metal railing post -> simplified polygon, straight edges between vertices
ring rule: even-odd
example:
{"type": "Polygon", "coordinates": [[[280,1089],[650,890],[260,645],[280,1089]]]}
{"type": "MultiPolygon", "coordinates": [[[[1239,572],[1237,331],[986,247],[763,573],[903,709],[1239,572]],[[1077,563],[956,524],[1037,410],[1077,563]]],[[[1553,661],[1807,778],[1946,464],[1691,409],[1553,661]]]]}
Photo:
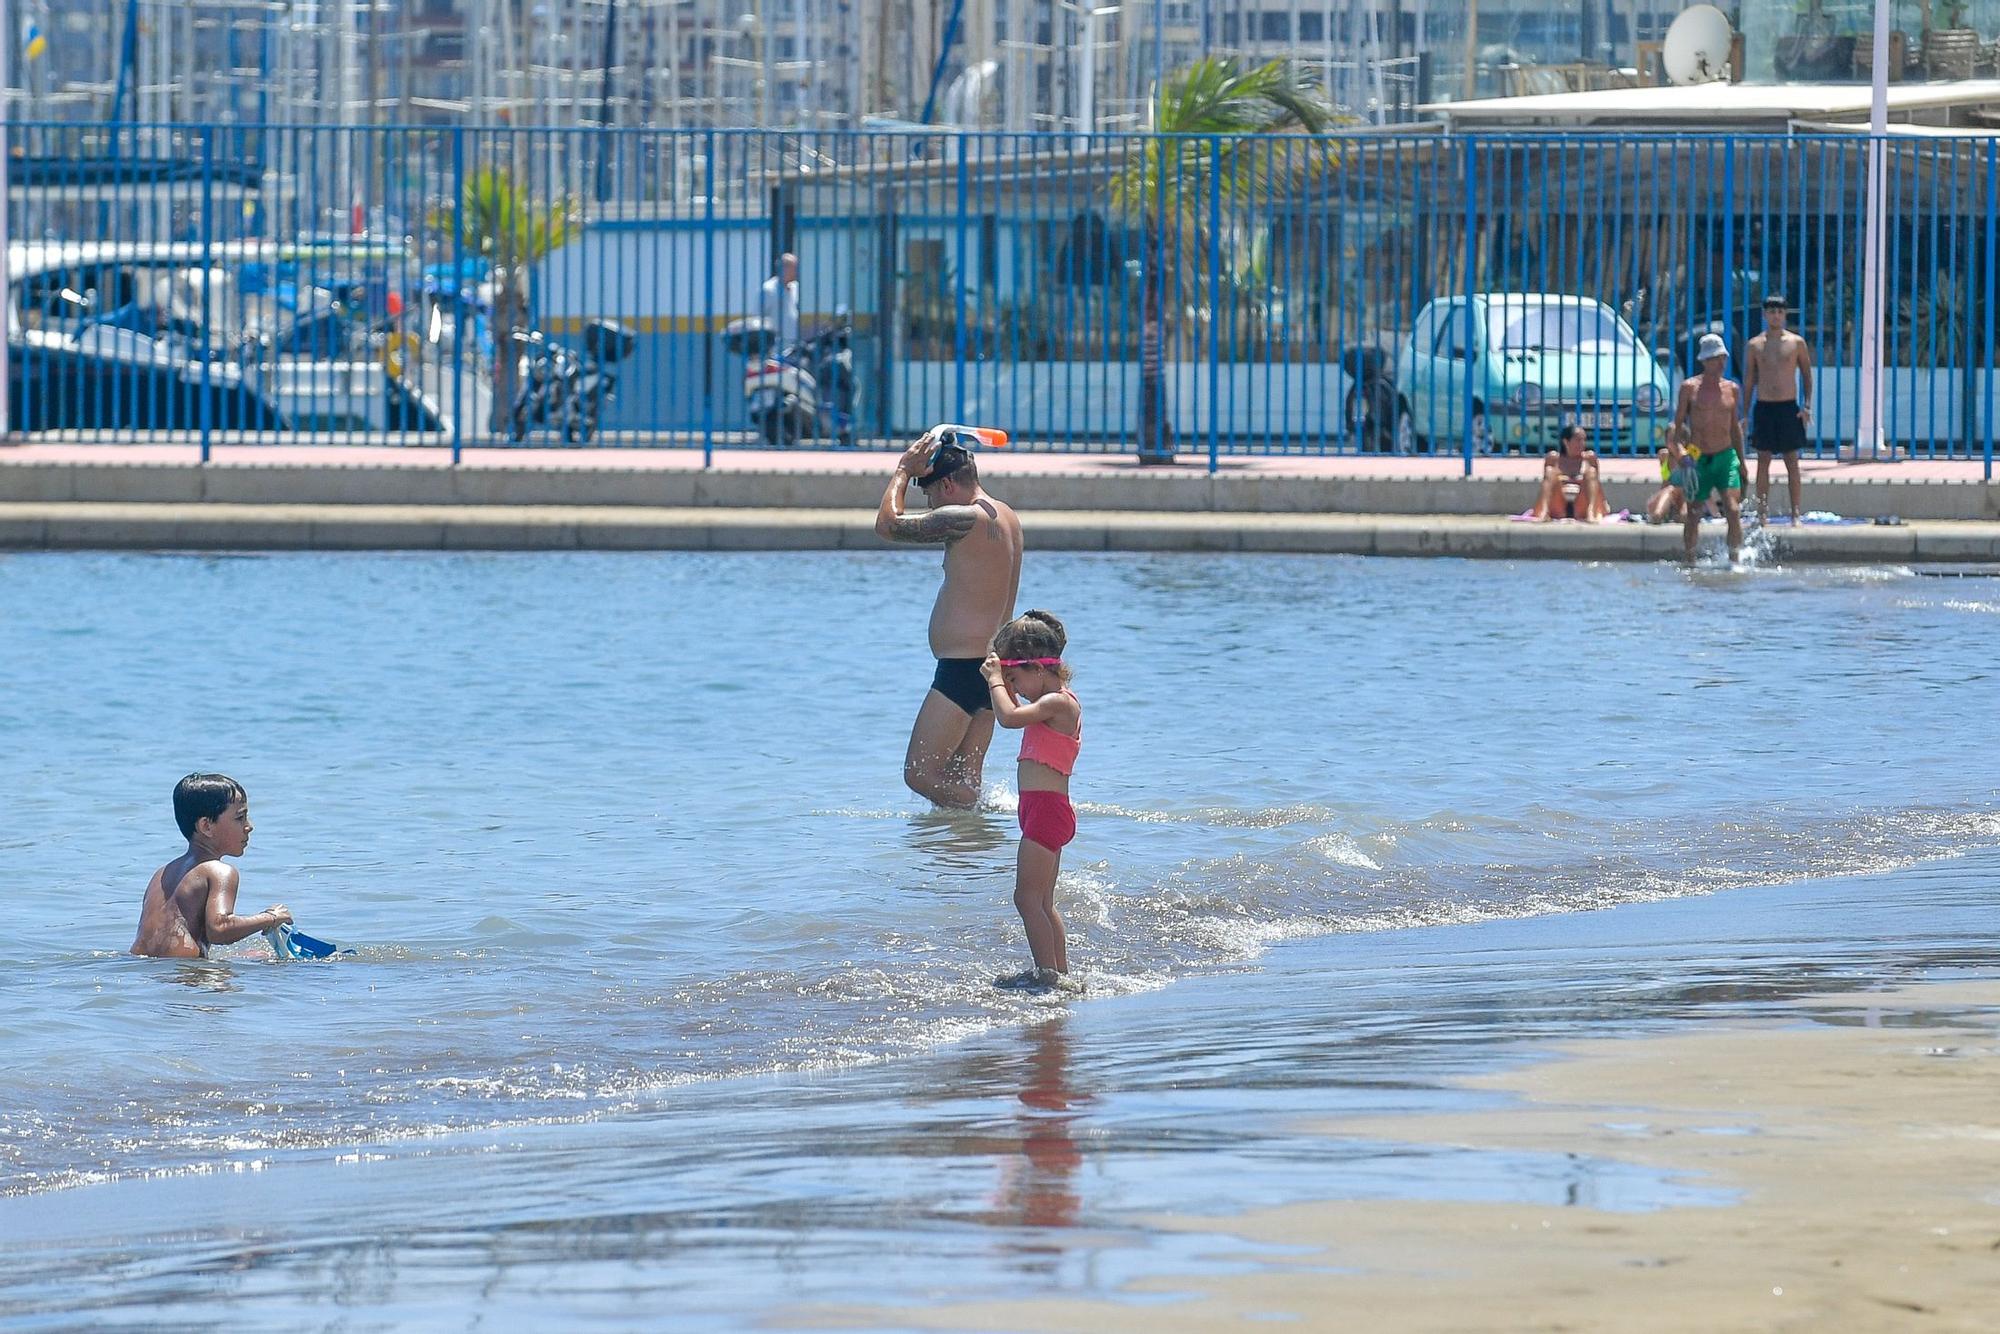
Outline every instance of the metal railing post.
{"type": "MultiPolygon", "coordinates": [[[[1721,308],[1724,334],[1731,333],[1730,322],[1734,314],[1733,305],[1735,297],[1735,134],[1725,138],[1722,184],[1723,271],[1721,308]]],[[[1738,371],[1742,373],[1741,359],[1744,350],[1732,348],[1731,353],[1739,360],[1738,371]]]]}
{"type": "MultiPolygon", "coordinates": [[[[712,128],[707,131],[704,170],[704,256],[705,286],[703,320],[706,332],[703,340],[705,352],[712,350],[715,295],[715,246],[714,169],[715,132],[712,128]]],[[[714,435],[714,399],[716,388],[713,375],[708,375],[703,394],[703,466],[705,470],[713,467],[714,435]]]]}
{"type": "Polygon", "coordinates": [[[1462,397],[1464,413],[1461,436],[1463,475],[1470,477],[1473,473],[1473,409],[1476,399],[1474,377],[1478,363],[1474,309],[1477,284],[1477,185],[1476,138],[1469,135],[1461,137],[1465,148],[1464,179],[1465,271],[1463,275],[1464,382],[1462,397]]]}
{"type": "MultiPolygon", "coordinates": [[[[467,335],[470,323],[462,302],[465,220],[464,127],[455,125],[452,130],[452,204],[450,216],[453,224],[452,252],[453,258],[449,289],[453,313],[452,389],[453,393],[451,460],[454,467],[461,465],[464,436],[464,388],[467,335]]],[[[476,331],[470,328],[473,349],[476,355],[476,331]]]]}
{"type": "MultiPolygon", "coordinates": [[[[1221,311],[1221,246],[1220,242],[1221,218],[1220,136],[1211,136],[1210,148],[1209,251],[1210,283],[1210,362],[1208,370],[1208,470],[1212,476],[1219,470],[1219,331],[1221,311]]],[[[1236,143],[1239,151],[1245,146],[1240,138],[1236,143]]],[[[1269,382],[1267,378],[1266,391],[1268,409],[1269,382]]]]}
{"type": "Polygon", "coordinates": [[[957,179],[957,254],[955,292],[955,388],[953,420],[964,423],[966,416],[966,365],[967,337],[965,314],[967,251],[965,232],[967,217],[968,167],[966,156],[967,134],[960,134],[956,137],[958,154],[957,179]]]}
{"type": "Polygon", "coordinates": [[[1980,391],[1983,443],[1983,477],[1988,484],[1993,480],[1994,430],[1993,391],[1995,340],[1996,258],[1996,233],[2000,233],[2000,139],[1989,138],[1987,142],[1987,184],[1984,271],[1984,355],[1980,380],[1980,391]]]}
{"type": "Polygon", "coordinates": [[[213,356],[212,345],[212,285],[206,278],[213,270],[213,136],[211,128],[204,126],[201,131],[203,184],[202,220],[203,314],[201,393],[199,417],[202,464],[210,462],[213,388],[212,378],[213,356]]]}

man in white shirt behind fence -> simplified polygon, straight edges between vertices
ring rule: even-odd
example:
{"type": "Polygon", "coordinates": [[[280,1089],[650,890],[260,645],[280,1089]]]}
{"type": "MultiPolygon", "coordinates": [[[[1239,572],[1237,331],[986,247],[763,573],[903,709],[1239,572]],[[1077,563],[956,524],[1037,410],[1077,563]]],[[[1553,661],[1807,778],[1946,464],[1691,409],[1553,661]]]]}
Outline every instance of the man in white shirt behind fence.
{"type": "Polygon", "coordinates": [[[780,256],[779,271],[762,284],[761,314],[775,335],[778,351],[791,346],[799,340],[798,262],[796,255],[788,252],[780,256]]]}

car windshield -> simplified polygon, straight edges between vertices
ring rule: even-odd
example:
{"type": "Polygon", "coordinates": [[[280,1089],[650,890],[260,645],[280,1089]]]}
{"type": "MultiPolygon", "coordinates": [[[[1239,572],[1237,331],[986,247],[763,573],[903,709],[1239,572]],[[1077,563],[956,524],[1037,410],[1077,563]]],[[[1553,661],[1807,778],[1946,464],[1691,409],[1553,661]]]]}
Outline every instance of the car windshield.
{"type": "Polygon", "coordinates": [[[1502,352],[1563,352],[1596,355],[1637,352],[1632,336],[1609,311],[1597,305],[1494,306],[1488,313],[1489,332],[1494,348],[1502,352]]]}

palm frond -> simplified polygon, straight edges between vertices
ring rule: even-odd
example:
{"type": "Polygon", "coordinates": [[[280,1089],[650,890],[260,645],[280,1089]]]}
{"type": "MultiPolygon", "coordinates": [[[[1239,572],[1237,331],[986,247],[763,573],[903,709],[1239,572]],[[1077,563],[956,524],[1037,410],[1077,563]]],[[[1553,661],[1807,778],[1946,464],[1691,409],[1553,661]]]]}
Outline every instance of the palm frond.
{"type": "Polygon", "coordinates": [[[1108,184],[1108,201],[1115,212],[1145,228],[1148,238],[1148,267],[1161,270],[1174,307],[1185,313],[1212,299],[1212,288],[1233,286],[1236,270],[1247,264],[1257,216],[1302,193],[1339,162],[1339,146],[1321,135],[1341,119],[1303,68],[1280,59],[1245,69],[1226,59],[1206,58],[1174,74],[1161,91],[1156,106],[1156,136],[1135,143],[1126,165],[1108,184]]]}
{"type": "Polygon", "coordinates": [[[521,270],[568,243],[577,224],[577,207],[567,196],[545,203],[536,200],[508,171],[497,167],[481,167],[466,177],[458,203],[435,210],[430,219],[431,228],[449,237],[467,253],[484,259],[497,270],[509,273],[521,270]]]}

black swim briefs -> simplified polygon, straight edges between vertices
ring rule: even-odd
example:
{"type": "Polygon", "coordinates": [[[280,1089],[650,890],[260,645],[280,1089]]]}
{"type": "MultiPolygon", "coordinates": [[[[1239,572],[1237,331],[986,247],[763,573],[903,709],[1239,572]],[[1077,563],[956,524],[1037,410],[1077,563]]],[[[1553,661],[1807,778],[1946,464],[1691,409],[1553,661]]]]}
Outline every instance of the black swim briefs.
{"type": "Polygon", "coordinates": [[[1754,404],[1752,414],[1752,448],[1759,453],[1791,454],[1804,450],[1807,444],[1805,426],[1796,401],[1766,402],[1760,400],[1754,404]]]}
{"type": "Polygon", "coordinates": [[[989,689],[980,672],[983,658],[942,658],[938,660],[931,687],[969,715],[991,707],[989,689]]]}

